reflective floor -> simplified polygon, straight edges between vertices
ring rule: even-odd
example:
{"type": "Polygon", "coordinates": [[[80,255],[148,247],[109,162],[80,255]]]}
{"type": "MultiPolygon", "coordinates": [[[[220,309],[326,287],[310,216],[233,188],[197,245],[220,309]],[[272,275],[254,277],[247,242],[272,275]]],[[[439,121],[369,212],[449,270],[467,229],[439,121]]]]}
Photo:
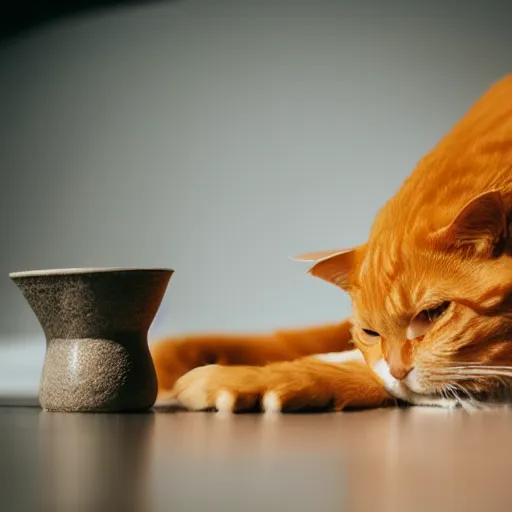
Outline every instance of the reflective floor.
{"type": "Polygon", "coordinates": [[[512,411],[500,410],[469,415],[465,412],[415,408],[312,415],[224,415],[208,413],[161,412],[133,415],[89,415],[46,413],[31,407],[0,407],[0,508],[2,512],[47,511],[173,511],[394,511],[512,511],[512,411]]]}

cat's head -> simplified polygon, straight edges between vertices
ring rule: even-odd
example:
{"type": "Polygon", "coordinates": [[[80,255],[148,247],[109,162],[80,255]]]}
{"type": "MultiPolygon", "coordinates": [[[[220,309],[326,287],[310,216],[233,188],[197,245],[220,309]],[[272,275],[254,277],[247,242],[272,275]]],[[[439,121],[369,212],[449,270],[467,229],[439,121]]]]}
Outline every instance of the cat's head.
{"type": "Polygon", "coordinates": [[[376,223],[366,244],[352,249],[319,252],[302,255],[297,259],[312,261],[310,273],[346,291],[351,296],[354,340],[364,353],[367,361],[381,377],[389,391],[398,398],[417,403],[423,403],[493,391],[504,380],[512,384],[512,275],[511,242],[508,223],[509,213],[508,201],[497,191],[490,191],[472,199],[443,226],[420,236],[397,231],[391,220],[376,223]]]}

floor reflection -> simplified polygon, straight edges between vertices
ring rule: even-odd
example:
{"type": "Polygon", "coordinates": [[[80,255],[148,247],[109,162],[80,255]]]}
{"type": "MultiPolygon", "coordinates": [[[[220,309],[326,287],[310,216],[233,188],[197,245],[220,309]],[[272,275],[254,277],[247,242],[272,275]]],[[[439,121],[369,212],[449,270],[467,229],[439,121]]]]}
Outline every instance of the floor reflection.
{"type": "Polygon", "coordinates": [[[479,511],[489,508],[494,511],[507,511],[512,509],[512,494],[506,476],[512,468],[512,451],[507,440],[512,426],[510,411],[505,409],[482,412],[472,415],[464,412],[430,408],[411,408],[407,410],[391,410],[379,415],[375,414],[371,421],[366,422],[367,447],[352,454],[349,465],[350,482],[349,510],[366,510],[377,509],[384,512],[412,510],[419,512],[436,510],[465,511],[479,511]]]}
{"type": "Polygon", "coordinates": [[[121,510],[128,512],[150,510],[148,487],[151,448],[150,447],[155,423],[155,414],[116,415],[104,414],[67,414],[39,412],[39,447],[40,495],[42,510],[74,512],[84,511],[121,510]]]}
{"type": "Polygon", "coordinates": [[[314,510],[343,512],[346,495],[346,476],[344,460],[331,452],[311,450],[307,439],[315,434],[309,427],[304,431],[299,422],[293,427],[293,418],[289,417],[287,428],[283,430],[283,422],[264,415],[235,415],[186,413],[178,415],[160,415],[156,424],[154,444],[156,471],[159,477],[152,482],[155,510],[206,510],[255,512],[260,510],[305,512],[314,510]],[[299,450],[297,443],[303,431],[303,446],[299,450]]]}
{"type": "Polygon", "coordinates": [[[390,409],[335,414],[259,415],[226,415],[210,413],[159,413],[118,415],[45,413],[37,409],[0,407],[0,510],[68,512],[97,511],[155,512],[208,510],[217,511],[292,511],[353,512],[375,510],[385,512],[449,510],[470,512],[488,509],[499,512],[512,510],[512,495],[508,477],[512,469],[512,450],[509,441],[512,424],[512,410],[498,409],[470,415],[464,412],[422,408],[390,409]]]}

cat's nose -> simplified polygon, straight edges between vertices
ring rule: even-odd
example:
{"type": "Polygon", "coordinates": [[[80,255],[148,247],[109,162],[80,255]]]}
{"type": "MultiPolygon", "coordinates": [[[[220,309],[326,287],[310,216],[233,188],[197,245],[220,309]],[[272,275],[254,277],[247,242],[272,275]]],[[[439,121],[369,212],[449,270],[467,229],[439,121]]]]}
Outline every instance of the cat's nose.
{"type": "Polygon", "coordinates": [[[390,364],[389,369],[390,373],[395,379],[399,380],[403,380],[408,376],[412,369],[412,367],[404,365],[403,363],[396,363],[394,364],[390,364]]]}

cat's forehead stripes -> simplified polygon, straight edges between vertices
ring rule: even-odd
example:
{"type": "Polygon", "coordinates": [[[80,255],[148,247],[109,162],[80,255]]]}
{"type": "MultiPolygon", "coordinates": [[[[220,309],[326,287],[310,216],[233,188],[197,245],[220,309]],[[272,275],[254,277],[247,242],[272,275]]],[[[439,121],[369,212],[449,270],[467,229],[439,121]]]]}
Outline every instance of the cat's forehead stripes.
{"type": "Polygon", "coordinates": [[[376,245],[375,250],[367,255],[365,262],[366,268],[359,275],[359,285],[357,293],[358,308],[368,324],[390,332],[406,330],[412,319],[429,299],[432,294],[433,279],[429,272],[432,267],[427,260],[419,262],[419,258],[411,259],[398,243],[386,244],[386,249],[382,249],[376,245]]]}
{"type": "Polygon", "coordinates": [[[407,295],[404,291],[400,278],[404,268],[402,261],[403,257],[401,246],[397,241],[392,240],[388,243],[373,243],[368,252],[360,269],[359,280],[363,293],[368,296],[369,300],[376,299],[381,303],[382,297],[386,298],[389,302],[390,307],[398,309],[402,306],[402,302],[406,299],[407,295]]]}
{"type": "Polygon", "coordinates": [[[360,278],[372,279],[385,287],[391,285],[397,278],[403,269],[405,260],[404,247],[402,242],[399,238],[391,236],[382,236],[369,243],[365,258],[361,267],[360,278]]]}
{"type": "Polygon", "coordinates": [[[384,307],[388,315],[394,318],[401,323],[404,323],[404,318],[407,318],[408,313],[411,309],[411,301],[407,290],[399,280],[396,280],[393,284],[388,294],[385,296],[384,307]]]}

